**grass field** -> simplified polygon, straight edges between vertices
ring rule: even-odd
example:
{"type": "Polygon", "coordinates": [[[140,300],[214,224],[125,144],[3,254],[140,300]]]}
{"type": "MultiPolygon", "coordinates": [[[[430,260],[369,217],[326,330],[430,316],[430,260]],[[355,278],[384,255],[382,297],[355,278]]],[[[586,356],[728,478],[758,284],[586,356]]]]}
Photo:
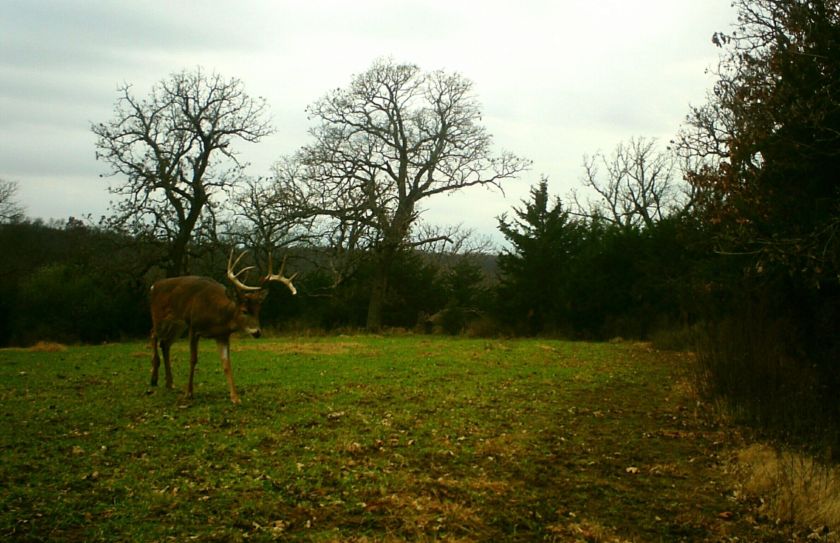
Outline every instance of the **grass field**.
{"type": "Polygon", "coordinates": [[[213,342],[202,342],[194,400],[183,399],[188,357],[186,341],[173,348],[176,390],[148,388],[150,353],[142,342],[55,350],[0,350],[0,483],[0,539],[23,541],[367,541],[396,540],[491,541],[738,541],[785,540],[780,527],[756,520],[745,502],[733,499],[733,484],[720,466],[732,432],[695,399],[686,380],[689,355],[655,352],[640,344],[597,344],[536,340],[497,341],[420,337],[357,337],[233,341],[234,374],[244,403],[232,406],[213,342]]]}

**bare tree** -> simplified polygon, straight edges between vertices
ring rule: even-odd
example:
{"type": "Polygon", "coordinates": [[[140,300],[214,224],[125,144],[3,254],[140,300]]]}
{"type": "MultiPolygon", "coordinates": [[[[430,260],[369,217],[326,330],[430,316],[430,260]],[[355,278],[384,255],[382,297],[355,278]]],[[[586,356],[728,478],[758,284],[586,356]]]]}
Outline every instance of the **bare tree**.
{"type": "Polygon", "coordinates": [[[675,173],[678,169],[675,157],[667,152],[658,150],[656,139],[632,138],[628,142],[619,144],[611,156],[599,152],[592,156],[585,156],[583,185],[595,193],[595,197],[581,203],[578,193],[573,195],[576,206],[576,214],[588,217],[598,217],[620,226],[650,227],[668,214],[686,208],[692,198],[675,178],[675,173]]]}
{"type": "Polygon", "coordinates": [[[121,199],[115,204],[114,224],[165,241],[167,275],[182,275],[188,268],[189,245],[197,233],[212,235],[215,231],[214,197],[240,178],[243,167],[231,145],[235,139],[256,142],[272,131],[265,118],[266,106],[263,98],[250,98],[237,78],[229,79],[197,69],[174,74],[154,86],[148,98],[139,100],[132,93],[131,84],[120,87],[113,120],[93,125],[92,130],[96,136],[97,158],[111,165],[110,176],[126,176],[126,181],[110,185],[110,191],[121,199]]]}
{"type": "Polygon", "coordinates": [[[491,237],[479,233],[472,229],[466,228],[461,224],[440,228],[423,225],[418,233],[428,239],[440,238],[440,241],[433,242],[426,248],[430,255],[447,257],[453,255],[466,256],[488,254],[493,254],[497,251],[491,237]]]}
{"type": "Polygon", "coordinates": [[[0,179],[0,223],[7,222],[15,222],[23,219],[23,209],[16,200],[18,189],[18,183],[14,181],[9,181],[0,179]]]}
{"type": "Polygon", "coordinates": [[[275,248],[305,245],[311,243],[317,236],[314,227],[315,217],[302,216],[300,208],[296,206],[293,195],[287,194],[284,189],[290,185],[275,182],[274,178],[253,178],[247,177],[240,183],[231,196],[228,207],[230,212],[227,234],[233,238],[237,244],[252,248],[256,251],[258,259],[265,262],[275,248]]]}
{"type": "Polygon", "coordinates": [[[530,162],[509,153],[492,154],[492,137],[481,124],[479,105],[472,91],[472,83],[460,75],[439,71],[424,73],[415,65],[379,60],[367,71],[355,77],[349,88],[332,91],[308,108],[308,114],[318,123],[310,132],[315,142],[302,148],[297,158],[305,169],[298,192],[312,213],[328,219],[334,239],[350,250],[362,247],[371,252],[375,260],[376,274],[372,285],[367,320],[368,327],[375,330],[381,326],[383,301],[388,285],[391,261],[398,251],[427,244],[443,238],[443,233],[424,237],[418,227],[422,202],[433,196],[479,185],[501,187],[501,182],[516,176],[530,166],[530,162]]]}

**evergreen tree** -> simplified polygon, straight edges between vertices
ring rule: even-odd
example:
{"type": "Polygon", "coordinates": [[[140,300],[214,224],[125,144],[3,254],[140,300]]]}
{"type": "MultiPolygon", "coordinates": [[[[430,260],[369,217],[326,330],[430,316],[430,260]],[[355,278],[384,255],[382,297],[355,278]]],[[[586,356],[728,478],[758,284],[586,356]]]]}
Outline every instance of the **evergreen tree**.
{"type": "Polygon", "coordinates": [[[560,331],[568,325],[568,315],[564,302],[566,298],[565,285],[581,240],[581,226],[573,220],[558,197],[549,198],[547,179],[543,178],[538,185],[530,189],[531,200],[522,202],[524,207],[512,209],[515,217],[511,219],[505,214],[498,218],[499,228],[511,247],[498,256],[498,264],[502,275],[498,293],[498,304],[501,319],[520,331],[532,334],[560,331]]]}

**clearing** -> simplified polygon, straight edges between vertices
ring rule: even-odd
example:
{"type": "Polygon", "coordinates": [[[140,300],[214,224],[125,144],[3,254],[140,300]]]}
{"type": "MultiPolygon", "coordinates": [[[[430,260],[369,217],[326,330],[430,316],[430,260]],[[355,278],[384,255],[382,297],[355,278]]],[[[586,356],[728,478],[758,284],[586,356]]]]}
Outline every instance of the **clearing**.
{"type": "Polygon", "coordinates": [[[642,343],[598,344],[555,341],[353,336],[329,338],[233,340],[232,361],[243,404],[232,406],[213,342],[202,342],[193,401],[181,395],[189,368],[186,341],[172,347],[176,390],[148,388],[150,353],[141,342],[62,349],[0,350],[0,481],[0,538],[22,541],[295,541],[721,541],[790,540],[792,533],[755,515],[748,501],[736,499],[736,485],[724,468],[733,448],[741,445],[739,434],[694,397],[689,381],[691,355],[657,352],[642,343]]]}

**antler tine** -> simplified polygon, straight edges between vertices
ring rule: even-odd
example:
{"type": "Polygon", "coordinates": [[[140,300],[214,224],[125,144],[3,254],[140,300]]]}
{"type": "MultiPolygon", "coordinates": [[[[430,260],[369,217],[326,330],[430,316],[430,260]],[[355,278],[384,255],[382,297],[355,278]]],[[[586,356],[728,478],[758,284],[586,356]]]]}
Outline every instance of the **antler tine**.
{"type": "Polygon", "coordinates": [[[261,287],[246,285],[239,280],[239,276],[243,273],[255,267],[251,266],[244,268],[238,272],[234,273],[234,269],[245,255],[247,251],[243,251],[233,262],[233,254],[234,250],[232,247],[228,261],[227,276],[237,289],[248,291],[252,291],[261,290],[261,287]]]}
{"type": "MultiPolygon", "coordinates": [[[[285,269],[286,260],[288,255],[284,255],[283,261],[282,261],[280,270],[277,275],[282,275],[285,269]]],[[[298,276],[300,272],[296,272],[291,275],[293,276],[288,277],[288,280],[291,281],[298,276]]]]}
{"type": "Polygon", "coordinates": [[[242,269],[235,274],[236,277],[238,277],[245,272],[255,268],[255,266],[249,266],[242,269]]]}
{"type": "MultiPolygon", "coordinates": [[[[283,272],[285,268],[286,259],[285,255],[283,261],[281,265],[281,269],[279,273],[282,275],[283,272]]],[[[295,272],[288,278],[290,281],[297,277],[298,276],[300,272],[295,272]]]]}
{"type": "Polygon", "coordinates": [[[284,256],[279,272],[275,275],[272,270],[272,255],[269,251],[269,258],[268,273],[262,281],[265,282],[275,281],[286,285],[289,289],[292,295],[296,295],[297,291],[292,282],[294,278],[299,274],[297,272],[290,277],[283,276],[287,256],[284,256]]]}
{"type": "MultiPolygon", "coordinates": [[[[228,262],[228,269],[232,270],[238,265],[240,261],[248,252],[247,250],[243,251],[236,259],[231,265],[231,261],[233,254],[234,249],[232,247],[228,262]]],[[[243,269],[236,273],[237,278],[243,272],[254,268],[256,266],[250,266],[243,269]]]]}

